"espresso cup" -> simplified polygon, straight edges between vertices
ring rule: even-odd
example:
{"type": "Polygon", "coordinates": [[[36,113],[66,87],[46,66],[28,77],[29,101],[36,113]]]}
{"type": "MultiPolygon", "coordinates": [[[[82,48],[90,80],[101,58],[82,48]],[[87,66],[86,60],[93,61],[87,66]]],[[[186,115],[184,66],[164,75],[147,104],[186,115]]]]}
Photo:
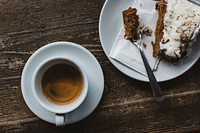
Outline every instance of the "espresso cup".
{"type": "Polygon", "coordinates": [[[38,66],[34,72],[33,76],[32,87],[33,94],[37,101],[42,107],[51,112],[55,113],[55,123],[57,126],[61,126],[65,125],[67,121],[67,117],[68,113],[74,110],[79,107],[86,97],[88,90],[88,79],[86,74],[83,68],[78,64],[72,60],[67,58],[61,57],[55,57],[44,60],[39,66],[38,66]]]}

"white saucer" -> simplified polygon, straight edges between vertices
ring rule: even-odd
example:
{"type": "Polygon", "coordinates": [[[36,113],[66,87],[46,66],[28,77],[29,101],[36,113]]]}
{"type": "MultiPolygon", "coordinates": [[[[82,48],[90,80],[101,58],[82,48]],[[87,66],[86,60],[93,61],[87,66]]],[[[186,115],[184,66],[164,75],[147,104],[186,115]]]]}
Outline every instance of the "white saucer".
{"type": "Polygon", "coordinates": [[[59,42],[55,43],[52,43],[45,46],[36,51],[29,59],[26,64],[22,73],[21,83],[23,96],[26,103],[32,112],[40,118],[48,122],[55,124],[55,114],[51,112],[48,111],[41,106],[39,104],[33,96],[31,89],[31,83],[33,73],[37,66],[44,60],[50,56],[57,56],[62,57],[64,56],[72,59],[76,62],[81,64],[84,68],[87,74],[89,82],[89,88],[88,93],[84,102],[75,110],[69,113],[68,118],[68,120],[66,124],[69,124],[74,123],[83,119],[93,112],[99,103],[103,94],[104,86],[104,78],[102,70],[98,62],[94,56],[87,50],[81,46],[74,43],[68,42],[59,42]]]}

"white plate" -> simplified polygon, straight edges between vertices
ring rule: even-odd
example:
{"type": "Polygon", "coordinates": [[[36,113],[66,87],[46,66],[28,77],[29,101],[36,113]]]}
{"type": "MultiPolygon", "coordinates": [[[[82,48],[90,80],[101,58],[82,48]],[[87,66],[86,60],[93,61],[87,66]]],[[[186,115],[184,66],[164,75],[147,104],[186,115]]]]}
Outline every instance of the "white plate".
{"type": "MultiPolygon", "coordinates": [[[[134,1],[135,0],[106,0],[102,9],[100,16],[99,26],[99,30],[100,40],[104,51],[106,55],[113,65],[120,71],[128,76],[138,80],[145,81],[149,81],[148,78],[136,72],[122,64],[113,59],[109,57],[109,55],[116,39],[123,25],[122,16],[122,11],[133,5],[134,1]]],[[[200,42],[200,37],[197,38],[197,43],[193,45],[192,51],[188,57],[181,63],[176,65],[172,65],[172,64],[168,62],[162,61],[161,62],[157,71],[155,73],[154,71],[155,76],[159,82],[164,81],[166,81],[175,78],[179,76],[188,70],[196,63],[200,56],[200,44],[196,44],[200,42]]]]}
{"type": "Polygon", "coordinates": [[[23,71],[22,75],[22,79],[21,83],[22,87],[22,93],[25,101],[28,106],[33,113],[42,119],[48,122],[56,124],[55,123],[55,114],[51,112],[48,111],[41,106],[39,104],[33,96],[33,94],[30,88],[30,81],[32,80],[32,76],[34,71],[39,64],[44,60],[50,56],[53,56],[66,57],[70,58],[76,62],[81,64],[84,68],[87,74],[89,82],[89,88],[88,93],[84,102],[75,110],[69,113],[68,118],[68,122],[65,124],[70,124],[81,120],[88,116],[96,108],[99,103],[103,93],[104,85],[104,78],[102,70],[97,60],[96,59],[89,51],[82,47],[76,44],[68,42],[60,42],[58,43],[52,43],[45,46],[36,51],[29,59],[26,64],[23,71]]]}

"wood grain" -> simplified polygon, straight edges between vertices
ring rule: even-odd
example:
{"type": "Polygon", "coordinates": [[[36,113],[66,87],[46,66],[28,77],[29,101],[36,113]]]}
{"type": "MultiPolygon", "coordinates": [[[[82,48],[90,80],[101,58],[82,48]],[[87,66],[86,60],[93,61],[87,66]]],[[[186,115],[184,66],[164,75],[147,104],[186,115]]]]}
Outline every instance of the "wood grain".
{"type": "Polygon", "coordinates": [[[149,84],[135,80],[126,76],[120,72],[113,66],[105,55],[101,46],[98,33],[98,25],[100,12],[105,0],[77,0],[73,1],[67,0],[35,0],[31,1],[25,0],[0,0],[0,95],[0,133],[7,133],[19,132],[30,133],[36,132],[41,133],[46,132],[51,133],[74,132],[124,132],[183,132],[200,132],[200,60],[187,72],[181,76],[173,80],[166,82],[160,84],[167,99],[161,104],[155,103],[152,96],[149,84]],[[41,120],[30,111],[24,101],[21,92],[21,74],[24,66],[29,57],[39,48],[48,43],[61,40],[64,41],[71,41],[79,44],[91,51],[100,63],[104,73],[105,79],[105,84],[104,93],[101,102],[93,113],[85,119],[77,123],[60,128],[41,120]]]}

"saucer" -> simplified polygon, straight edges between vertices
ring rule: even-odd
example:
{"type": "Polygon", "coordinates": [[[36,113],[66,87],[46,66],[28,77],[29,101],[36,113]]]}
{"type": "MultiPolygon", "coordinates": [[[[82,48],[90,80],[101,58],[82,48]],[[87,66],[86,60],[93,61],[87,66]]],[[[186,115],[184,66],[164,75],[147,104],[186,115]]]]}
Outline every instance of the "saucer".
{"type": "Polygon", "coordinates": [[[23,70],[21,79],[22,93],[24,99],[27,105],[34,114],[45,121],[55,124],[55,113],[49,111],[40,106],[33,95],[33,93],[31,90],[31,83],[33,76],[32,78],[33,73],[38,65],[44,60],[51,56],[52,57],[67,57],[73,60],[82,66],[85,70],[88,77],[89,83],[88,93],[85,100],[84,101],[77,109],[67,114],[67,120],[66,124],[69,124],[77,122],[85,118],[93,112],[99,103],[103,94],[104,86],[104,79],[103,72],[100,66],[100,65],[94,56],[86,49],[81,46],[74,43],[68,42],[56,42],[44,46],[36,51],[28,60],[23,70]]]}

